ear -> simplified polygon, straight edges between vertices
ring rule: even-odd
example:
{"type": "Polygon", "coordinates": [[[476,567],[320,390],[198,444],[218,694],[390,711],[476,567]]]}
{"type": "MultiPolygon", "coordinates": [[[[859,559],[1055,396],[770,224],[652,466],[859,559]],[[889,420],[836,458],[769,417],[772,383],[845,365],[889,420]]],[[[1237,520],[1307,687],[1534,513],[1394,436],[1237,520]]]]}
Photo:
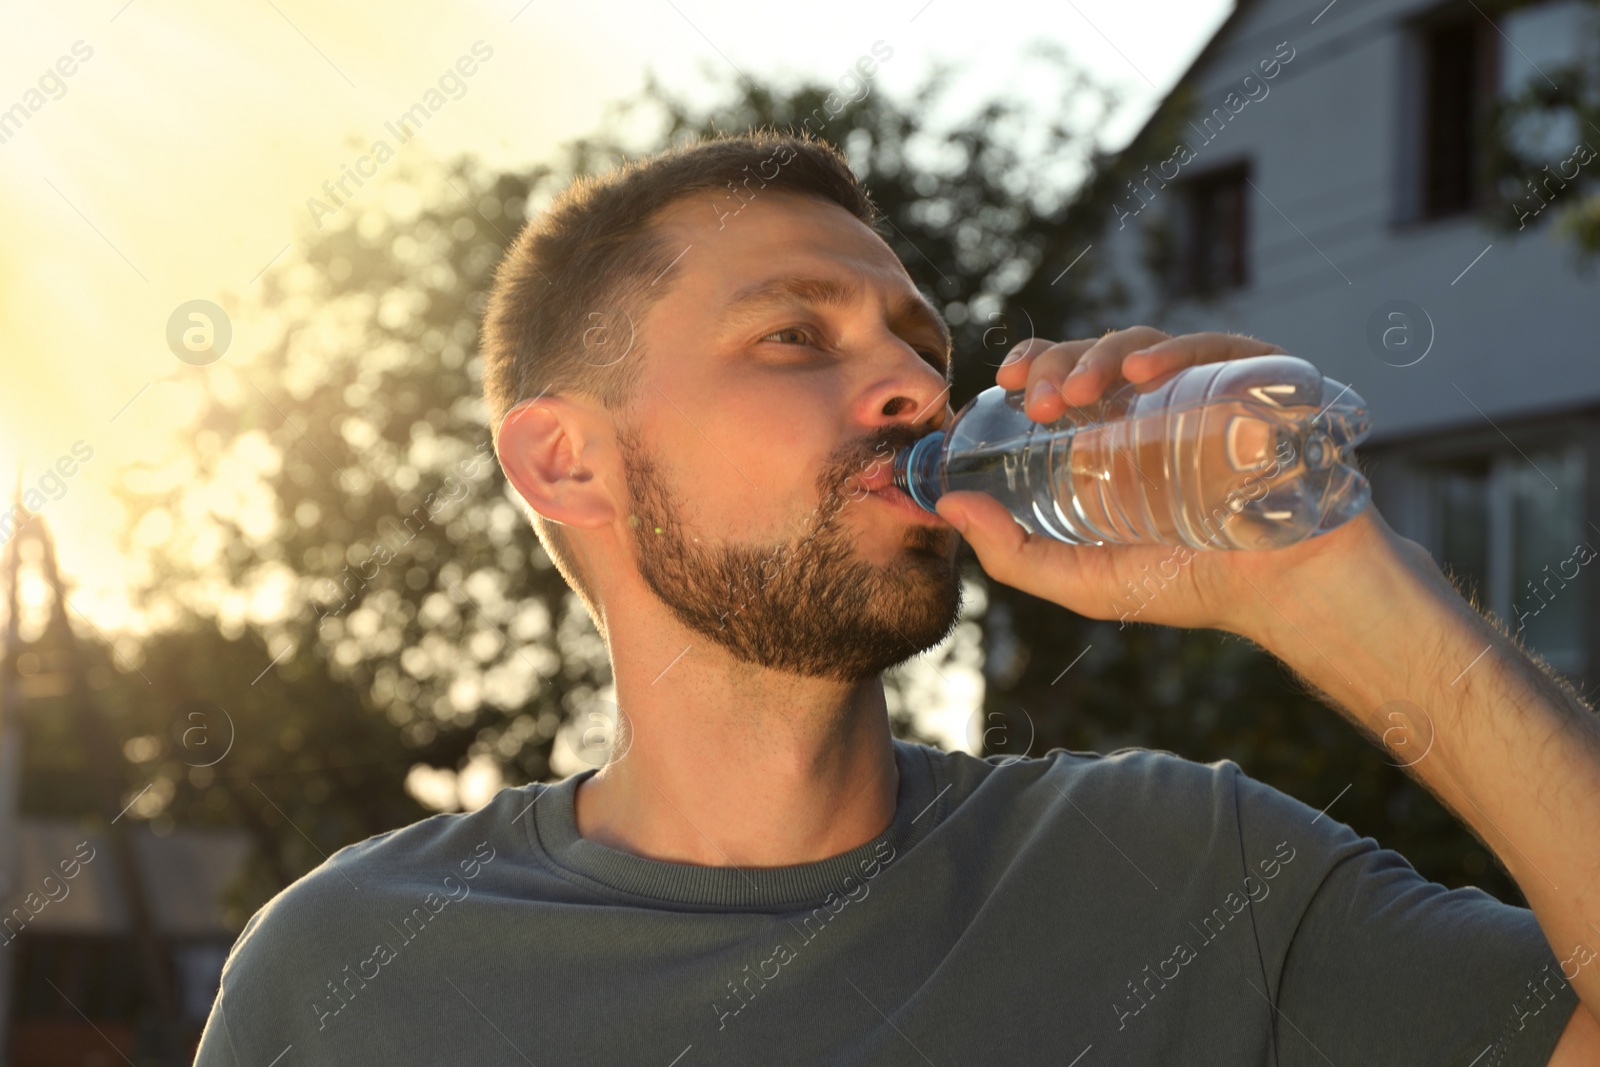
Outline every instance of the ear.
{"type": "Polygon", "coordinates": [[[518,404],[505,416],[498,439],[497,455],[509,481],[534,510],[546,519],[578,528],[600,528],[614,520],[617,511],[603,479],[596,478],[596,461],[605,448],[609,428],[600,415],[581,403],[559,396],[543,396],[518,404]]]}

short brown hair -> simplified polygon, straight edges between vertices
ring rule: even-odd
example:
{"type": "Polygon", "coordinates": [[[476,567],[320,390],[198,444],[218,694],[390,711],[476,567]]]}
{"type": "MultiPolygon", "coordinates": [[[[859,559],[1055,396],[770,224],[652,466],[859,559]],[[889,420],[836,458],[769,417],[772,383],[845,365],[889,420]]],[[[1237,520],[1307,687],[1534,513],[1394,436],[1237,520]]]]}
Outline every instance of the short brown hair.
{"type": "MultiPolygon", "coordinates": [[[[595,327],[621,333],[613,316],[597,309],[623,309],[630,324],[639,320],[671,283],[662,277],[681,250],[669,246],[653,225],[662,209],[692,195],[716,192],[719,211],[734,210],[764,189],[807,195],[836,203],[875,230],[881,215],[837,148],[810,136],[761,131],[689,142],[628,163],[603,175],[578,177],[542,213],[523,228],[500,263],[486,309],[483,333],[484,396],[496,445],[505,416],[518,402],[544,394],[581,393],[612,409],[625,409],[634,396],[640,375],[639,344],[634,340],[626,358],[589,359],[588,343],[605,337],[595,327]]],[[[532,525],[558,571],[581,598],[598,626],[601,622],[594,595],[560,526],[532,513],[532,525]]]]}

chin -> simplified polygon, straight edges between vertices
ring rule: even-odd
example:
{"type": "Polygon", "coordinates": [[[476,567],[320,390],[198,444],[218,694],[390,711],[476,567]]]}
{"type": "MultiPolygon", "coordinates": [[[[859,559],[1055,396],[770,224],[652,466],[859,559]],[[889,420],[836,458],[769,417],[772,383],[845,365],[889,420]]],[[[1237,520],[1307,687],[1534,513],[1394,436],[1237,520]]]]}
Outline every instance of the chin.
{"type": "Polygon", "coordinates": [[[887,580],[873,599],[883,609],[880,618],[897,631],[899,637],[915,648],[902,658],[909,658],[936,646],[948,637],[957,623],[963,598],[960,570],[956,557],[956,547],[937,537],[934,544],[907,544],[899,555],[899,562],[884,568],[887,580]]]}

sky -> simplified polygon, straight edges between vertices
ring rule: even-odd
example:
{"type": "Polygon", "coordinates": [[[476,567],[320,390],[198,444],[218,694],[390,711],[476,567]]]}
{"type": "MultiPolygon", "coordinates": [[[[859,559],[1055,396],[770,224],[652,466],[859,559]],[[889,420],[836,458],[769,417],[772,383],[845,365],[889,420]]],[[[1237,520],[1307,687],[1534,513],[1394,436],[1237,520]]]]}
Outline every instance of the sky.
{"type": "Polygon", "coordinates": [[[451,4],[250,0],[202,5],[153,0],[110,0],[70,5],[9,5],[0,19],[0,202],[6,239],[0,245],[0,473],[7,496],[20,463],[24,486],[39,489],[76,607],[104,633],[137,633],[141,625],[122,595],[131,578],[116,548],[118,532],[135,524],[110,490],[124,467],[172,457],[208,370],[176,358],[168,333],[197,325],[181,307],[206,300],[229,312],[233,336],[222,359],[245,359],[270,337],[246,312],[268,272],[292,270],[310,237],[343,205],[324,190],[358,166],[369,173],[349,199],[395,197],[394,164],[474,153],[495,166],[518,167],[554,159],[561,144],[596,129],[609,106],[640,91],[650,70],[669,89],[707,103],[725,98],[729,79],[837,81],[865,54],[890,49],[871,90],[902,97],[940,60],[960,63],[949,99],[976,102],[999,95],[1048,97],[1029,48],[1052,42],[1127,101],[1119,117],[1099,133],[1109,146],[1125,142],[1226,16],[1232,0],[1073,0],[1050,4],[1005,0],[901,0],[871,5],[830,0],[785,9],[730,0],[662,0],[580,6],[539,0],[465,0],[451,4]],[[369,149],[419,101],[434,108],[419,134],[399,145],[395,160],[374,165],[369,149]]]}

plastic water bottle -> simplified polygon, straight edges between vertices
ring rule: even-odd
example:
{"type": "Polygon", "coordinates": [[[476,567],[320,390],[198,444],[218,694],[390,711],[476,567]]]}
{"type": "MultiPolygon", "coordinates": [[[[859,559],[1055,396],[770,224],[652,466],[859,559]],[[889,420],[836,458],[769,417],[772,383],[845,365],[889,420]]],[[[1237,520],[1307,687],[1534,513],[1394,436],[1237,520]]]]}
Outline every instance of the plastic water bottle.
{"type": "Polygon", "coordinates": [[[1130,382],[1048,424],[1036,423],[1023,411],[1023,392],[993,387],[978,395],[945,427],[895,454],[893,483],[929,512],[943,493],[974,490],[996,497],[1028,531],[1075,544],[1181,543],[1195,549],[1268,549],[1286,546],[1334,529],[1358,514],[1370,499],[1370,485],[1354,463],[1353,449],[1371,430],[1363,399],[1347,386],[1324,377],[1312,364],[1292,356],[1268,355],[1199,365],[1176,372],[1146,393],[1130,382]]]}

